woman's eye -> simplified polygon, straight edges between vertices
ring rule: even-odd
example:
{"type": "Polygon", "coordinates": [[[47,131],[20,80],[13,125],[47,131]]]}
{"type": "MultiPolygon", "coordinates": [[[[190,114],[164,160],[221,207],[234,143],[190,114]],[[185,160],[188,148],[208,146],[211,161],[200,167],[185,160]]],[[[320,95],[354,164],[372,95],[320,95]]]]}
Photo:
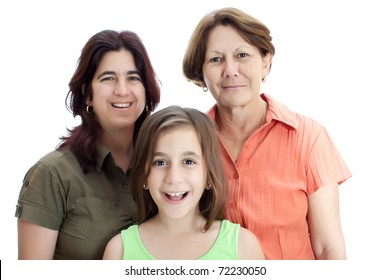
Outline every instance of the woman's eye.
{"type": "Polygon", "coordinates": [[[115,79],[112,77],[104,77],[103,76],[102,81],[111,81],[115,79]]]}
{"type": "Polygon", "coordinates": [[[243,57],[247,57],[249,55],[246,53],[240,53],[239,52],[238,57],[243,58],[243,57]]]}
{"type": "Polygon", "coordinates": [[[130,76],[129,75],[128,80],[133,81],[139,81],[142,79],[140,77],[136,76],[130,76]]]}
{"type": "Polygon", "coordinates": [[[221,61],[221,58],[219,57],[214,57],[210,59],[210,62],[217,62],[221,61]]]}

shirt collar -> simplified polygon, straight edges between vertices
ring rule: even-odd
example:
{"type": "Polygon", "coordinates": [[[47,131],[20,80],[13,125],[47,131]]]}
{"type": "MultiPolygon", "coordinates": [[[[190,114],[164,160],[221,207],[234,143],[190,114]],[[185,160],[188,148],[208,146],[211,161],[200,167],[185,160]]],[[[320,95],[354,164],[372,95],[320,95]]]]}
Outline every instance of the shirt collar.
{"type": "Polygon", "coordinates": [[[273,119],[277,121],[282,122],[289,126],[293,127],[296,131],[298,128],[298,124],[297,115],[286,107],[286,106],[273,99],[272,97],[268,95],[263,93],[261,96],[268,104],[267,118],[267,122],[269,119],[273,119]]]}
{"type": "Polygon", "coordinates": [[[97,156],[96,169],[98,173],[100,173],[102,169],[103,164],[107,156],[111,153],[109,149],[99,141],[97,141],[96,145],[98,154],[97,156]]]}

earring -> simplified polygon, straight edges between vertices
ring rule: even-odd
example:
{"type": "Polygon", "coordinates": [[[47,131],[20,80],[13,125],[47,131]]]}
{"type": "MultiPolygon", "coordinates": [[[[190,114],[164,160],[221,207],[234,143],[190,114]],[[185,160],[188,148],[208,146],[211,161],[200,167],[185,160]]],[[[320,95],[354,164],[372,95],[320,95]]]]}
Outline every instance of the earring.
{"type": "Polygon", "coordinates": [[[148,188],[144,183],[143,188],[145,190],[149,189],[148,188]]]}
{"type": "Polygon", "coordinates": [[[263,77],[262,80],[263,83],[267,82],[266,81],[266,77],[263,77]]]}
{"type": "Polygon", "coordinates": [[[208,91],[208,87],[207,86],[203,86],[202,88],[204,92],[207,92],[208,91]]]}
{"type": "Polygon", "coordinates": [[[148,112],[149,110],[148,105],[146,105],[145,108],[145,112],[148,112]]]}
{"type": "Polygon", "coordinates": [[[211,190],[212,189],[212,185],[210,182],[206,188],[206,190],[211,190]]]}
{"type": "Polygon", "coordinates": [[[94,110],[93,111],[93,106],[91,105],[87,105],[86,108],[86,112],[90,114],[92,114],[94,110]]]}

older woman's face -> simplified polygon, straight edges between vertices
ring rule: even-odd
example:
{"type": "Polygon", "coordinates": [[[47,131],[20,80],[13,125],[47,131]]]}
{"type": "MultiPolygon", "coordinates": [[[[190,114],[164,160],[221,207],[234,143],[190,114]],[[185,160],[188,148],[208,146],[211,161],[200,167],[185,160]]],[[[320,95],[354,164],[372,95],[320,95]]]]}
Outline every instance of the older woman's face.
{"type": "Polygon", "coordinates": [[[263,77],[268,74],[270,62],[270,55],[262,57],[258,48],[245,41],[241,36],[233,27],[219,25],[210,32],[206,48],[205,60],[203,66],[203,74],[206,85],[219,105],[229,107],[244,106],[248,103],[258,98],[263,77]]]}

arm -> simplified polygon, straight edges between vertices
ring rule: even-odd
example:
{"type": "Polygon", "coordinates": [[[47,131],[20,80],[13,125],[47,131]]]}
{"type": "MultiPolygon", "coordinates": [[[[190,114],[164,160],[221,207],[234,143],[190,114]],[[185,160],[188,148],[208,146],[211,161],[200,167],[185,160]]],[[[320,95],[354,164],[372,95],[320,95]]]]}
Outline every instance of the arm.
{"type": "Polygon", "coordinates": [[[122,235],[118,234],[112,238],[107,245],[103,256],[103,260],[122,260],[123,258],[123,245],[122,241],[121,236],[122,235]]]}
{"type": "Polygon", "coordinates": [[[241,227],[239,232],[238,245],[238,256],[240,260],[264,260],[265,258],[264,254],[260,245],[259,242],[254,234],[250,231],[246,229],[241,227]]]}
{"type": "Polygon", "coordinates": [[[58,235],[58,231],[49,229],[32,223],[24,220],[18,219],[18,260],[35,259],[43,260],[46,259],[53,259],[56,244],[58,235]]]}
{"type": "Polygon", "coordinates": [[[333,184],[322,187],[310,196],[308,200],[309,204],[308,218],[311,237],[311,242],[316,259],[346,259],[345,243],[342,231],[339,210],[339,202],[338,183],[333,184]]]}

